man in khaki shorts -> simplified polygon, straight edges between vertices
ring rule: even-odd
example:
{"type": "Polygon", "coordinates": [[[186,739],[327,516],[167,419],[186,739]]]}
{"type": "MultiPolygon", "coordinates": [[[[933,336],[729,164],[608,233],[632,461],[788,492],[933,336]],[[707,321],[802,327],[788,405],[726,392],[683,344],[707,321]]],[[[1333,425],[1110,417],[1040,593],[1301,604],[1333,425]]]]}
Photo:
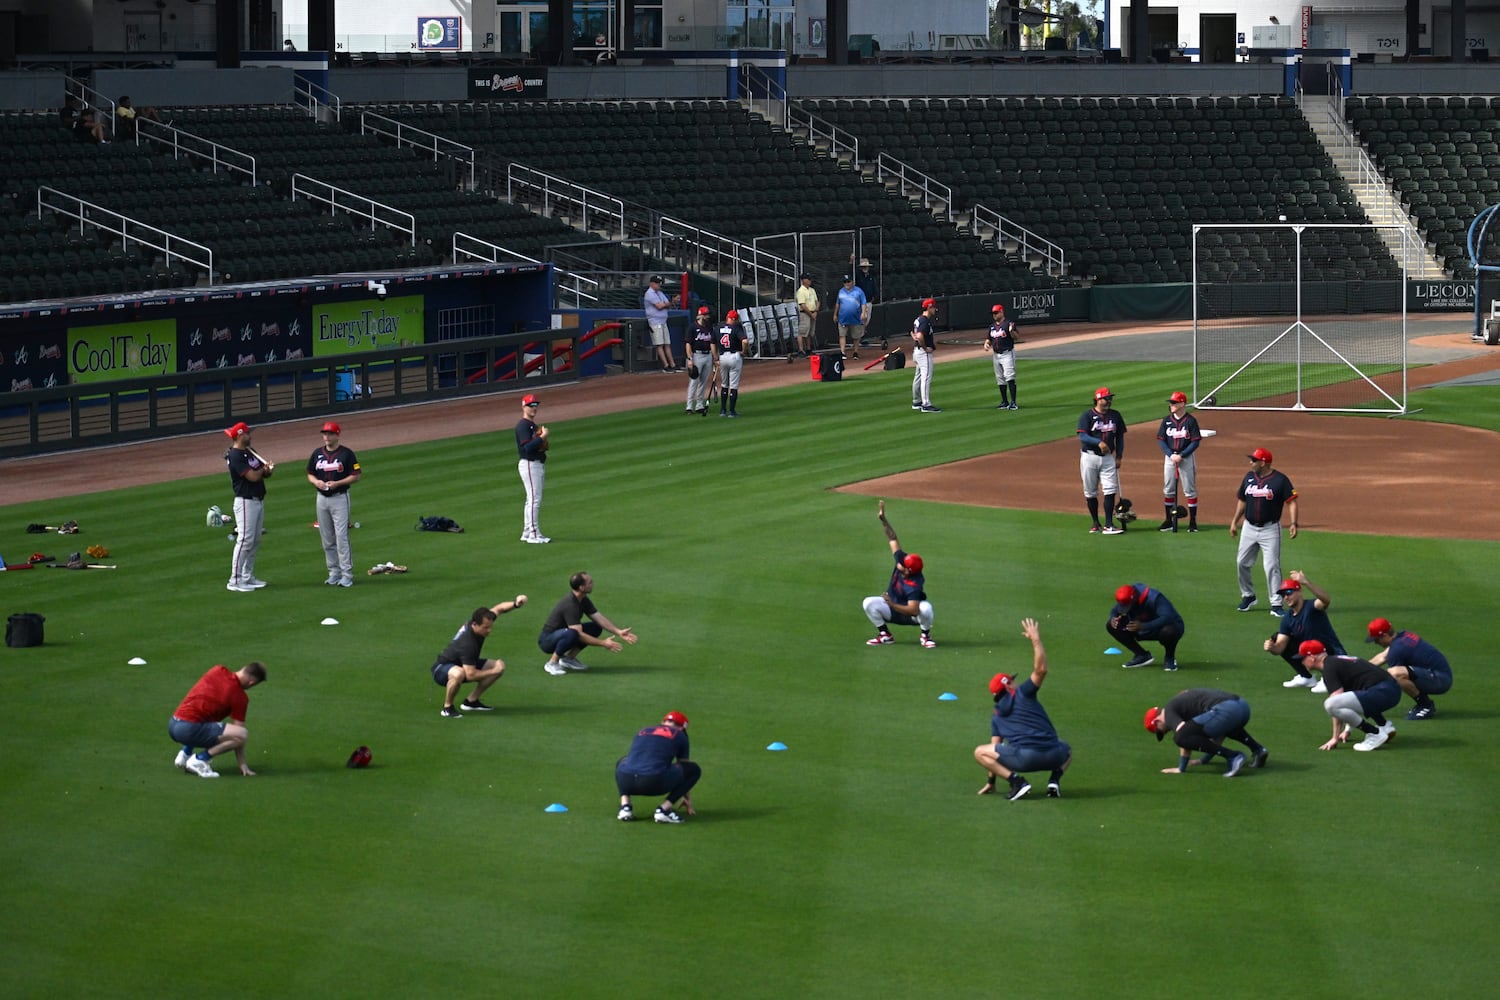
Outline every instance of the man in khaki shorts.
{"type": "Polygon", "coordinates": [[[821,304],[817,293],[813,287],[811,276],[804,272],[799,279],[800,286],[796,292],[797,336],[798,350],[803,357],[809,356],[811,347],[815,340],[816,320],[821,304]]]}

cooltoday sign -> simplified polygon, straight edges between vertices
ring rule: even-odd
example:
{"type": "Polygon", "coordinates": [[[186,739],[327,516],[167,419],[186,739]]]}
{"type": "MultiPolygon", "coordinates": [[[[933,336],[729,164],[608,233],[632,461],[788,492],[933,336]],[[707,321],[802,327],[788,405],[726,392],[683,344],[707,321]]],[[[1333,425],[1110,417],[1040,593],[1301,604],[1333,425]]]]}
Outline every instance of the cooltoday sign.
{"type": "Polygon", "coordinates": [[[424,343],[424,295],[410,296],[332,304],[313,310],[313,355],[317,357],[371,351],[424,343]]]}
{"type": "Polygon", "coordinates": [[[471,69],[468,76],[468,96],[472,99],[509,100],[518,99],[538,99],[547,97],[547,69],[543,67],[529,67],[521,71],[492,72],[481,69],[471,69]]]}
{"type": "Polygon", "coordinates": [[[101,382],[141,376],[167,374],[177,370],[177,337],[175,319],[69,329],[68,335],[67,363],[70,378],[77,383],[101,382]]]}

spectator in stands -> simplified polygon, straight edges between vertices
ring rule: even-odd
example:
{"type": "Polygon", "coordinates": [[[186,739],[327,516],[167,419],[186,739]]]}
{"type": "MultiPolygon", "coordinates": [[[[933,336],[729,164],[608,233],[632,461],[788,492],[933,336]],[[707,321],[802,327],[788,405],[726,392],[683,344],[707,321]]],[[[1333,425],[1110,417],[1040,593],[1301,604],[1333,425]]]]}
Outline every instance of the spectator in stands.
{"type": "Polygon", "coordinates": [[[294,52],[298,51],[292,39],[284,39],[284,51],[289,52],[294,52]]]}
{"type": "MultiPolygon", "coordinates": [[[[855,284],[863,293],[868,307],[872,307],[877,301],[877,295],[876,280],[872,272],[871,262],[866,258],[859,258],[858,267],[855,273],[855,284]]],[[[881,341],[882,351],[888,350],[887,338],[882,335],[881,341]]]]}
{"type": "Polygon", "coordinates": [[[120,134],[128,138],[133,136],[135,132],[137,121],[143,119],[161,123],[161,119],[155,107],[149,107],[137,110],[132,105],[129,95],[123,95],[118,99],[116,107],[116,115],[119,121],[117,127],[120,134]]]}
{"type": "Polygon", "coordinates": [[[102,124],[98,122],[92,109],[81,105],[74,99],[70,97],[63,111],[64,122],[72,128],[74,135],[82,141],[104,144],[109,142],[102,124]]]}
{"type": "Polygon", "coordinates": [[[659,361],[662,373],[670,373],[677,370],[673,359],[670,335],[668,327],[668,317],[671,301],[662,290],[663,278],[657,274],[649,278],[649,286],[643,297],[643,307],[649,330],[654,353],[659,361]]]}

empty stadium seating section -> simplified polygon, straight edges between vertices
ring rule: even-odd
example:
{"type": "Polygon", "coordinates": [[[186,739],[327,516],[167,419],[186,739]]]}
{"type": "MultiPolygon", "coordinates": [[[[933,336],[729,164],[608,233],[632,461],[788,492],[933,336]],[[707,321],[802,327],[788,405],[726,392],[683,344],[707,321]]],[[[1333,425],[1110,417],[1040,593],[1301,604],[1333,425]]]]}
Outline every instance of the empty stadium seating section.
{"type": "MultiPolygon", "coordinates": [[[[952,186],[958,206],[982,204],[1064,248],[1073,274],[1104,283],[1177,282],[1191,280],[1190,225],[1197,223],[1342,222],[1368,221],[1291,98],[1242,97],[817,100],[800,102],[805,109],[859,137],[862,159],[883,151],[952,186]]],[[[1323,259],[1324,277],[1338,277],[1353,247],[1364,268],[1357,276],[1372,277],[1370,260],[1388,277],[1400,272],[1374,234],[1348,234],[1335,238],[1323,259]]],[[[1252,268],[1253,235],[1242,247],[1222,252],[1230,270],[1252,268]]]]}
{"type": "Polygon", "coordinates": [[[1480,210],[1500,202],[1500,105],[1493,97],[1378,97],[1349,97],[1344,106],[1347,121],[1431,245],[1455,276],[1474,277],[1466,246],[1467,230],[1480,210]]]}

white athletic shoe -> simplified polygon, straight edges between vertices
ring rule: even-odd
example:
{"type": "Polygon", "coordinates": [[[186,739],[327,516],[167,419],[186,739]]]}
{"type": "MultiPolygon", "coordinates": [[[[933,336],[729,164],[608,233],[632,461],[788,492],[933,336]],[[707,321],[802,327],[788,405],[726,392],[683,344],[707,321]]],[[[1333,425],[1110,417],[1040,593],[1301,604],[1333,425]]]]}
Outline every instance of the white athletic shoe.
{"type": "Polygon", "coordinates": [[[1311,693],[1318,694],[1324,694],[1328,693],[1324,679],[1319,678],[1316,684],[1311,687],[1311,693]]]}
{"type": "Polygon", "coordinates": [[[254,588],[249,586],[243,585],[234,581],[227,583],[226,590],[233,592],[240,592],[244,593],[253,592],[254,588]]]}
{"type": "Polygon", "coordinates": [[[1102,529],[1102,534],[1107,535],[1116,535],[1125,533],[1125,529],[1111,525],[1112,526],[1107,526],[1102,529]]]}
{"type": "Polygon", "coordinates": [[[217,778],[219,775],[212,767],[209,762],[202,759],[196,756],[189,756],[186,762],[186,769],[203,778],[217,778]]]}
{"type": "Polygon", "coordinates": [[[550,537],[540,535],[536,536],[525,538],[525,542],[532,544],[546,544],[551,542],[550,537]]]}
{"type": "Polygon", "coordinates": [[[1355,744],[1354,749],[1357,751],[1373,751],[1386,743],[1389,737],[1384,727],[1375,733],[1367,734],[1363,740],[1359,743],[1355,744]]]}
{"type": "Polygon", "coordinates": [[[589,669],[587,665],[572,657],[561,657],[559,661],[563,667],[569,670],[580,672],[586,671],[589,669]]]}
{"type": "Polygon", "coordinates": [[[1305,677],[1298,675],[1283,683],[1283,688],[1300,688],[1298,687],[1310,688],[1314,687],[1319,681],[1311,676],[1305,677]]]}
{"type": "Polygon", "coordinates": [[[544,669],[549,675],[558,676],[566,675],[567,671],[560,662],[550,660],[544,663],[544,669]]]}
{"type": "Polygon", "coordinates": [[[186,770],[188,760],[190,756],[186,751],[179,750],[174,760],[174,766],[180,770],[186,770]]]}
{"type": "Polygon", "coordinates": [[[252,578],[246,585],[251,589],[260,589],[268,586],[267,582],[260,580],[256,578],[252,578]]]}

